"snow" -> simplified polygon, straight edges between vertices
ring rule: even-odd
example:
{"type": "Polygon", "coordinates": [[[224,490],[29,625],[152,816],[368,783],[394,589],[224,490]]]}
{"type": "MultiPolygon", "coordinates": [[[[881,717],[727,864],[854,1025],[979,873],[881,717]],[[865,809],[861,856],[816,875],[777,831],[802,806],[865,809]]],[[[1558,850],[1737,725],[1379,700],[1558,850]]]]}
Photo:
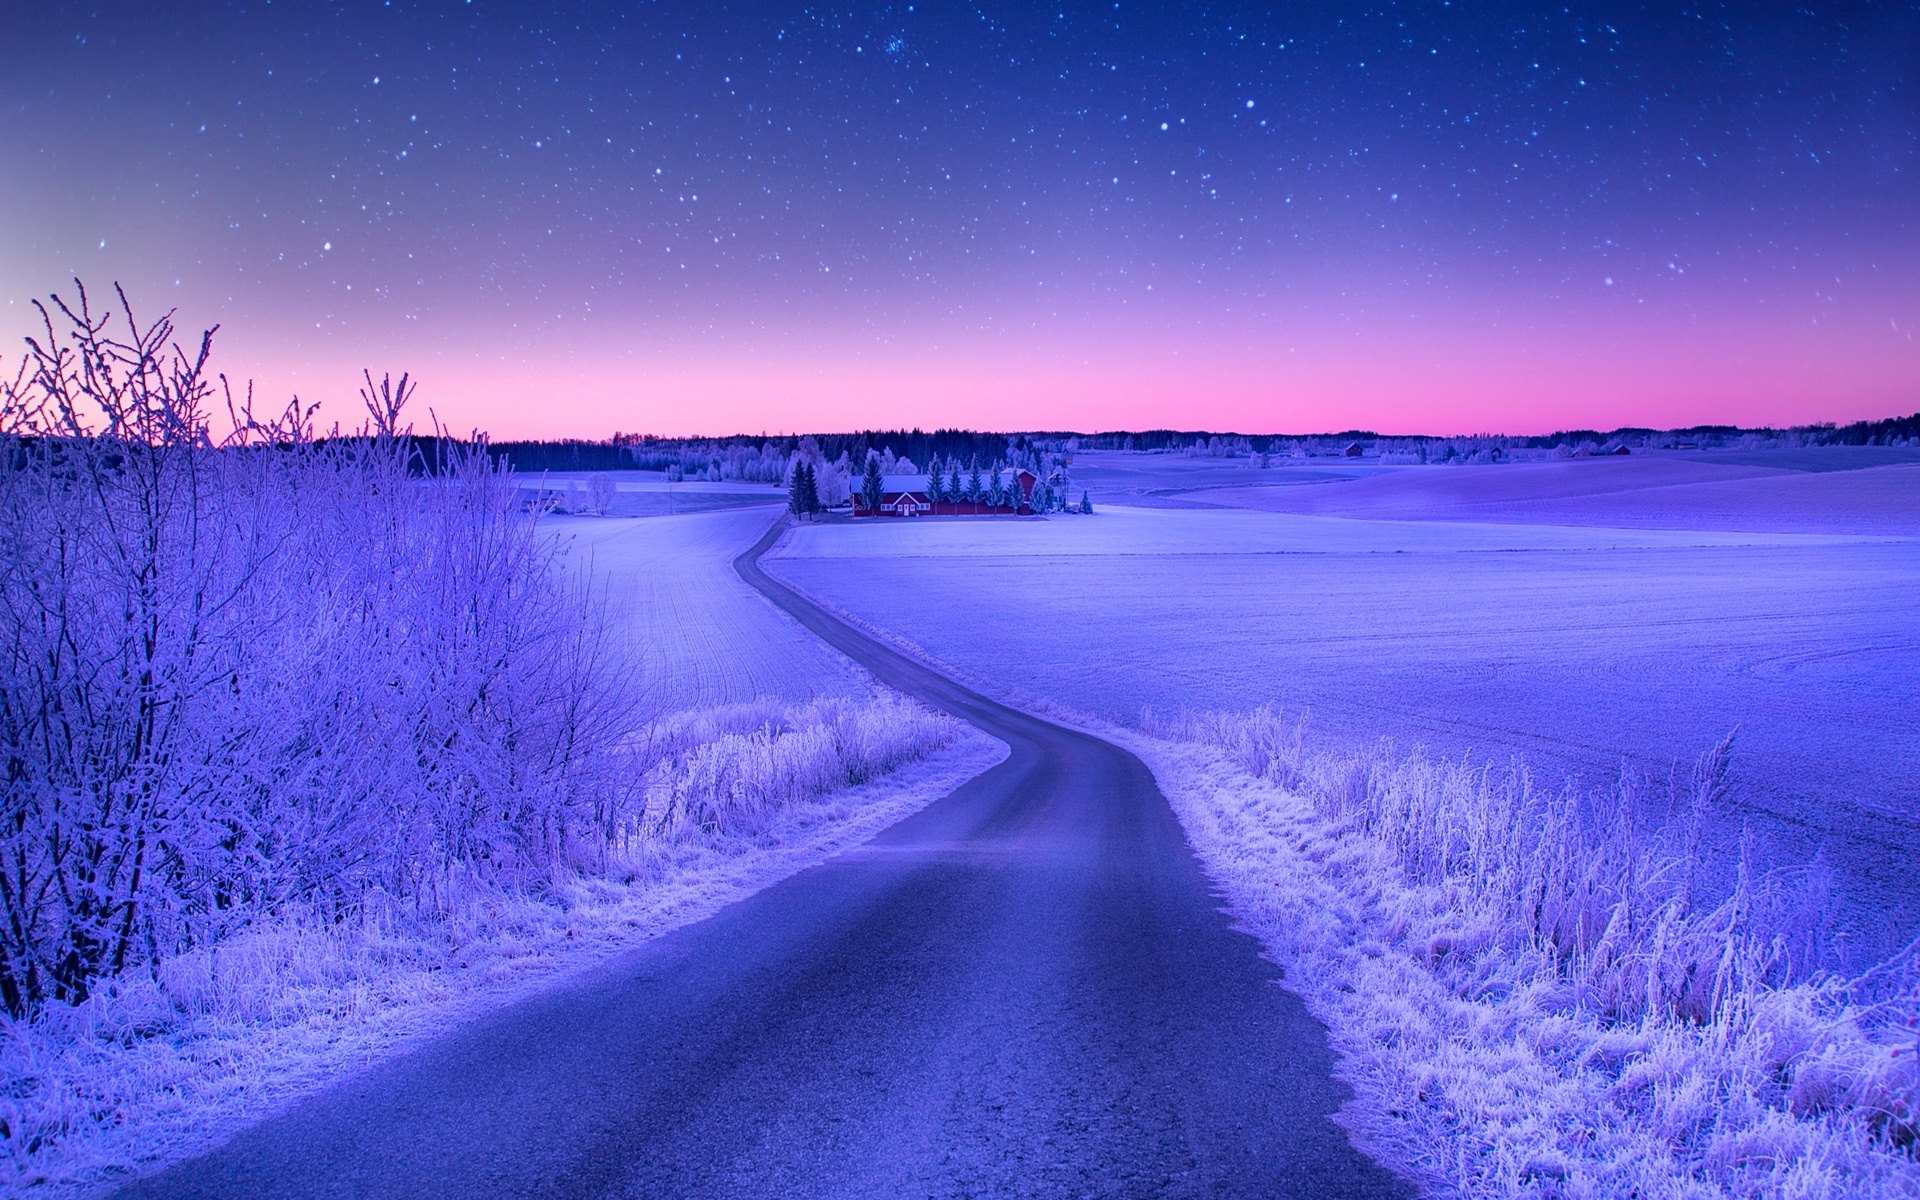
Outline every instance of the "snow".
{"type": "Polygon", "coordinates": [[[867,689],[848,664],[741,581],[732,568],[733,559],[756,543],[781,510],[778,506],[760,506],[640,519],[553,516],[543,522],[566,547],[569,562],[592,573],[616,626],[624,630],[639,659],[651,702],[663,710],[690,709],[770,697],[799,700],[819,695],[853,695],[867,689]]]}
{"type": "Polygon", "coordinates": [[[1746,455],[1733,462],[1666,457],[1634,457],[1384,471],[1322,487],[1278,484],[1196,489],[1183,494],[1187,501],[1284,512],[1384,519],[1487,521],[1663,529],[1834,532],[1920,536],[1920,462],[1886,461],[1891,455],[1855,456],[1838,447],[1796,455],[1746,455]],[[1860,464],[1851,469],[1828,469],[1814,454],[1860,464]]]}
{"type": "Polygon", "coordinates": [[[515,475],[515,485],[525,494],[562,494],[564,507],[574,511],[591,505],[591,488],[597,483],[611,486],[610,517],[653,517],[745,506],[763,506],[771,502],[784,502],[784,489],[764,483],[718,480],[669,481],[659,472],[611,471],[603,472],[528,472],[515,475]]]}
{"type": "MultiPolygon", "coordinates": [[[[1920,675],[1911,668],[1920,649],[1920,538],[1850,530],[1848,510],[1797,532],[1359,518],[1225,509],[1134,509],[1102,504],[1095,516],[1012,523],[929,520],[799,528],[767,560],[769,571],[977,679],[1000,681],[1025,697],[1127,726],[1144,710],[1281,708],[1306,715],[1316,745],[1356,747],[1384,737],[1451,756],[1522,757],[1543,777],[1606,781],[1626,761],[1661,775],[1736,730],[1731,810],[1717,832],[1730,844],[1746,821],[1795,862],[1824,848],[1862,942],[1871,947],[1920,923],[1920,883],[1904,865],[1920,852],[1920,675]]],[[[1717,473],[1758,511],[1783,511],[1820,486],[1823,503],[1843,509],[1847,494],[1873,494],[1900,521],[1920,510],[1920,488],[1903,491],[1901,464],[1816,473],[1740,465],[1717,473]]],[[[1548,485],[1635,459],[1489,467],[1477,478],[1524,485],[1500,503],[1525,505],[1528,488],[1598,506],[1605,493],[1548,485]]],[[[1295,490],[1328,496],[1347,488],[1363,500],[1380,489],[1458,491],[1483,468],[1435,467],[1373,472],[1295,490]]],[[[1190,460],[1136,458],[1136,474],[1165,462],[1178,481],[1194,470],[1190,460]]]]}

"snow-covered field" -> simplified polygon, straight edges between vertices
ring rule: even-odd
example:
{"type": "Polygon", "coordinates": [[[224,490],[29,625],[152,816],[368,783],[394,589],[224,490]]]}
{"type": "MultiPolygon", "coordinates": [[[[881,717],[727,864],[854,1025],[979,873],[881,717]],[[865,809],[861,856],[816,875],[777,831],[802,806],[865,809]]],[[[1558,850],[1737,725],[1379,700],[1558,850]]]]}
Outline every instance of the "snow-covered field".
{"type": "Polygon", "coordinates": [[[641,519],[552,516],[542,522],[566,548],[566,562],[591,575],[612,620],[637,655],[653,707],[669,711],[743,702],[767,696],[799,701],[820,695],[847,695],[868,689],[845,662],[740,581],[731,562],[761,537],[781,510],[776,506],[755,506],[641,519]]]}
{"type": "Polygon", "coordinates": [[[516,476],[517,487],[530,496],[538,494],[557,501],[570,512],[598,511],[600,502],[605,504],[604,515],[616,517],[645,517],[694,513],[727,508],[760,506],[784,502],[784,489],[769,484],[722,480],[667,480],[662,473],[653,471],[531,472],[516,476]],[[606,490],[597,499],[593,491],[596,486],[606,490]]]}
{"type": "MultiPolygon", "coordinates": [[[[1863,937],[1876,944],[1920,924],[1920,882],[1907,867],[1920,847],[1920,625],[1920,537],[1860,531],[1848,495],[1870,494],[1877,511],[1920,526],[1920,465],[1818,473],[1772,469],[1738,478],[1743,487],[1774,489],[1753,507],[1775,512],[1818,480],[1831,479],[1824,531],[1740,532],[1717,520],[1709,530],[1521,523],[1512,491],[1579,493],[1598,506],[1591,475],[1635,460],[1377,470],[1293,489],[1331,507],[1344,492],[1357,509],[1381,488],[1489,496],[1509,507],[1505,520],[1447,520],[1371,519],[1252,510],[1101,507],[1094,516],[1020,522],[898,521],[800,528],[766,560],[771,571],[971,675],[1025,696],[1128,726],[1145,710],[1252,709],[1268,703],[1307,717],[1314,744],[1347,749],[1379,740],[1502,762],[1517,753],[1549,783],[1569,774],[1604,783],[1627,762],[1662,775],[1737,730],[1726,841],[1747,821],[1793,861],[1824,849],[1863,937]]],[[[1218,478],[1280,473],[1163,458],[1182,495],[1219,495],[1218,478]],[[1188,492],[1197,471],[1213,491],[1188,492]]],[[[1242,488],[1224,496],[1251,505],[1273,488],[1242,488]]],[[[1157,461],[1136,456],[1135,487],[1157,461]]],[[[1631,490],[1634,517],[1654,501],[1631,490]]]]}
{"type": "Polygon", "coordinates": [[[1920,451],[1881,447],[1828,447],[1685,457],[1670,455],[1433,468],[1378,469],[1328,487],[1301,486],[1314,480],[1313,472],[1286,470],[1259,472],[1266,482],[1182,490],[1184,502],[1375,519],[1446,520],[1705,530],[1831,532],[1920,535],[1920,451]]]}

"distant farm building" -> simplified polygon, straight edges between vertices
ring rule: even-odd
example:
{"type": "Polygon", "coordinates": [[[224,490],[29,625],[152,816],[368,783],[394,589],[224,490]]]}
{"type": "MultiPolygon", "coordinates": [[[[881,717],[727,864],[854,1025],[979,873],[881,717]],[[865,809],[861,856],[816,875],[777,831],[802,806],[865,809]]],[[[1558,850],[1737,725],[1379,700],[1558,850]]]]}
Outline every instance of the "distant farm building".
{"type": "MultiPolygon", "coordinates": [[[[880,504],[872,510],[856,476],[852,500],[852,516],[993,515],[1026,515],[1032,513],[1031,502],[1037,480],[1032,472],[1022,469],[1014,472],[1001,489],[1001,503],[995,504],[988,495],[977,501],[944,496],[934,500],[928,475],[888,475],[882,477],[880,504]]],[[[993,490],[989,481],[986,491],[993,490]]]]}
{"type": "Polygon", "coordinates": [[[1345,457],[1356,458],[1362,457],[1364,453],[1364,448],[1362,444],[1356,441],[1348,444],[1344,449],[1343,453],[1345,457]]]}
{"type": "Polygon", "coordinates": [[[566,491],[547,488],[520,490],[520,506],[524,511],[538,515],[543,515],[557,511],[566,512],[565,505],[569,497],[566,491]]]}

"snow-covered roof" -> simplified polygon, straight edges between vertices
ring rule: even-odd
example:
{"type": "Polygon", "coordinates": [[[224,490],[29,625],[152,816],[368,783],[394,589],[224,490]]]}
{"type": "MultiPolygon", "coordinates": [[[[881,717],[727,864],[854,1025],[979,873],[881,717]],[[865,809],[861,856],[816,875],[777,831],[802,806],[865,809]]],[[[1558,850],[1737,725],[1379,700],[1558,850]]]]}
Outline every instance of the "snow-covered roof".
{"type": "MultiPolygon", "coordinates": [[[[928,488],[928,476],[924,474],[887,474],[882,476],[882,491],[888,494],[903,492],[926,492],[928,488]]],[[[982,487],[991,487],[994,481],[992,473],[982,470],[981,475],[982,487]]],[[[856,474],[851,481],[852,491],[861,491],[863,477],[856,474]]],[[[1003,471],[1000,478],[1003,484],[1011,482],[1019,473],[1003,471]]],[[[971,471],[963,471],[961,478],[963,487],[970,477],[971,471]]],[[[943,482],[950,483],[950,476],[943,474],[943,482]]]]}

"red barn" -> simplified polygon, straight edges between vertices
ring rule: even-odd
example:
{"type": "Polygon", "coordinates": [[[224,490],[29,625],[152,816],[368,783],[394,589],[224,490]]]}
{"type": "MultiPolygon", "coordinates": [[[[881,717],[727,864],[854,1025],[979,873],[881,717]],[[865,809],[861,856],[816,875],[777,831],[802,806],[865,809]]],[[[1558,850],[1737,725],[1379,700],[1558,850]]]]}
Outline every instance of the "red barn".
{"type": "Polygon", "coordinates": [[[852,500],[852,515],[856,517],[873,516],[966,515],[1025,515],[1031,513],[1031,499],[1037,479],[1032,472],[1022,469],[1013,471],[1010,482],[1017,490],[1017,503],[994,505],[985,500],[977,502],[943,497],[937,501],[932,499],[927,475],[888,475],[882,477],[881,499],[877,511],[870,511],[858,477],[854,481],[852,500]]]}

